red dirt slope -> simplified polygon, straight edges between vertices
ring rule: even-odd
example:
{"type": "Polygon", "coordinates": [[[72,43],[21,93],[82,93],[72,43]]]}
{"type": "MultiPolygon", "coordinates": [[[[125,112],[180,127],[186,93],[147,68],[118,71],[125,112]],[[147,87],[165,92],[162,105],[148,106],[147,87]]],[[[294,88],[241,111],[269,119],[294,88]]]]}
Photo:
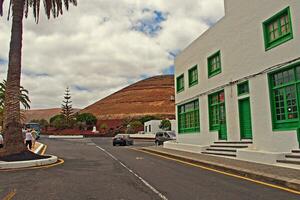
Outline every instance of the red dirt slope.
{"type": "Polygon", "coordinates": [[[157,76],[146,79],[133,84],[103,99],[102,99],[80,111],[82,113],[91,113],[96,116],[98,120],[108,120],[123,119],[129,117],[136,117],[148,115],[157,115],[170,117],[171,116],[175,116],[174,91],[174,75],[160,75],[162,76],[157,76]]]}

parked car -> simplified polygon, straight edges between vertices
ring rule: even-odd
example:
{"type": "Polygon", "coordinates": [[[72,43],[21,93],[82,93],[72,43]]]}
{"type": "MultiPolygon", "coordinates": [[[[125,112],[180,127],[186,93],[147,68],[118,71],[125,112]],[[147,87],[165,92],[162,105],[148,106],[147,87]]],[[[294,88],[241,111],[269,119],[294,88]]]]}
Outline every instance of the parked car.
{"type": "Polygon", "coordinates": [[[122,146],[133,145],[133,139],[129,137],[131,136],[128,134],[117,134],[113,139],[113,146],[119,145],[122,146]]]}
{"type": "Polygon", "coordinates": [[[176,135],[174,131],[159,131],[161,132],[157,132],[155,136],[155,144],[158,145],[162,145],[165,141],[174,140],[176,139],[176,135]]]}

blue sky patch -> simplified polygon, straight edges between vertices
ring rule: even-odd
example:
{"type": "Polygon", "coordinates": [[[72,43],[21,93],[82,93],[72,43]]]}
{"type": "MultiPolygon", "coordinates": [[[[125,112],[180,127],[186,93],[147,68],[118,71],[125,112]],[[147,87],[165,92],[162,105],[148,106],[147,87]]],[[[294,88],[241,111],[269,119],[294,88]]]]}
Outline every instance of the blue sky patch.
{"type": "Polygon", "coordinates": [[[23,74],[30,77],[49,77],[50,75],[46,73],[42,73],[34,72],[30,70],[23,70],[22,73],[23,74]]]}
{"type": "Polygon", "coordinates": [[[141,11],[144,13],[151,13],[151,18],[144,18],[137,21],[133,24],[132,28],[133,30],[141,32],[150,37],[155,37],[162,29],[161,23],[167,20],[167,13],[164,13],[160,11],[155,10],[151,10],[147,8],[146,8],[141,11]]]}
{"type": "Polygon", "coordinates": [[[166,75],[170,74],[174,74],[174,70],[175,66],[173,65],[172,65],[164,69],[163,70],[163,74],[166,75]]]}
{"type": "Polygon", "coordinates": [[[175,59],[177,56],[181,51],[180,49],[176,49],[168,52],[169,53],[169,57],[168,55],[169,59],[174,60],[175,60],[175,59]]]}
{"type": "Polygon", "coordinates": [[[0,65],[4,65],[8,63],[8,61],[4,59],[0,58],[0,65]]]}
{"type": "Polygon", "coordinates": [[[82,86],[76,85],[74,85],[71,87],[78,91],[85,91],[89,92],[91,91],[87,88],[82,86]]]}

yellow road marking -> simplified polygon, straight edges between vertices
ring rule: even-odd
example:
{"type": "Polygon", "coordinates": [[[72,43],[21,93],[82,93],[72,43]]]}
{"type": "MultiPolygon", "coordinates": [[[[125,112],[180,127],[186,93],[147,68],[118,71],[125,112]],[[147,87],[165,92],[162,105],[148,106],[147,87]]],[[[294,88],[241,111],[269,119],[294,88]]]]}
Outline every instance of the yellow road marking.
{"type": "Polygon", "coordinates": [[[16,191],[14,188],[14,190],[8,193],[3,199],[4,200],[10,200],[16,195],[16,191]]]}
{"type": "Polygon", "coordinates": [[[57,162],[53,164],[42,166],[31,167],[16,169],[0,169],[0,172],[5,171],[5,172],[16,171],[30,170],[35,169],[43,169],[50,168],[55,166],[60,165],[64,163],[64,160],[62,159],[58,159],[58,162],[57,162]]]}
{"type": "Polygon", "coordinates": [[[46,151],[47,147],[47,145],[45,145],[42,152],[41,151],[41,155],[44,155],[46,151]]]}
{"type": "Polygon", "coordinates": [[[245,180],[255,183],[267,186],[278,189],[288,192],[300,195],[300,191],[295,190],[287,188],[272,184],[261,181],[256,180],[249,178],[241,176],[226,172],[218,170],[212,168],[206,167],[196,164],[184,161],[178,159],[172,158],[154,153],[138,149],[131,148],[133,150],[145,153],[156,156],[166,159],[171,160],[178,162],[195,167],[211,171],[229,176],[245,180]]]}

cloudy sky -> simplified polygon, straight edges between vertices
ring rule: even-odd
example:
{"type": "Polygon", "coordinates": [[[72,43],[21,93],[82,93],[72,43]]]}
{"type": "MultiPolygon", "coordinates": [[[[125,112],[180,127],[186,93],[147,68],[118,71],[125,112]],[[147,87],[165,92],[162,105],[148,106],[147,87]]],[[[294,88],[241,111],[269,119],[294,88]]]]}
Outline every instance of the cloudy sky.
{"type": "MultiPolygon", "coordinates": [[[[177,0],[78,0],[78,7],[73,7],[57,19],[46,20],[42,12],[40,23],[36,25],[31,15],[25,20],[24,27],[22,78],[22,85],[30,91],[31,104],[32,108],[43,108],[60,107],[64,91],[67,86],[71,88],[73,107],[82,108],[130,84],[148,77],[161,74],[172,74],[174,70],[173,63],[176,55],[224,15],[224,0],[191,0],[185,1],[177,0]]],[[[0,80],[6,78],[11,22],[6,20],[7,12],[4,12],[4,17],[0,18],[0,80]]],[[[6,11],[8,0],[4,6],[6,11]]]]}

